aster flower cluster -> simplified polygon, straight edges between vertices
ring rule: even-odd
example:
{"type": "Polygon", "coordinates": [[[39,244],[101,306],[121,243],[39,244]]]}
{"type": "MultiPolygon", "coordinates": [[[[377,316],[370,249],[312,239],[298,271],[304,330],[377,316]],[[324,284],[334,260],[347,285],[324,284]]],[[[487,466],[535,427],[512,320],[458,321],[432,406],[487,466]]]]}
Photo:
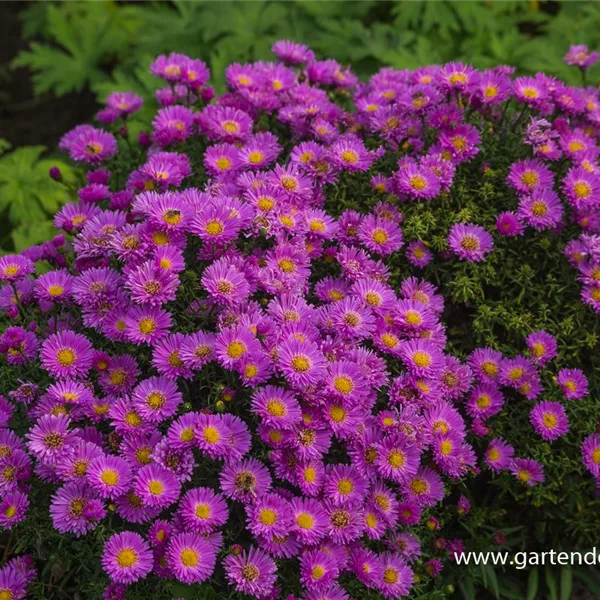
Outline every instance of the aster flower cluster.
{"type": "MultiPolygon", "coordinates": [[[[103,529],[107,534],[99,563],[110,581],[105,598],[123,597],[128,586],[153,578],[197,585],[224,570],[224,586],[256,598],[278,598],[288,584],[278,576],[282,559],[295,560],[295,592],[305,600],[348,600],[342,580],[349,579],[387,598],[403,598],[422,577],[436,578],[444,564],[438,556],[417,567],[422,548],[416,532],[440,528],[433,512],[460,480],[479,474],[482,466],[491,474],[510,473],[528,489],[545,481],[544,465],[530,456],[518,457],[512,443],[494,434],[493,423],[509,401],[532,401],[529,433],[551,443],[569,434],[569,404],[588,395],[588,379],[579,367],[554,369],[558,340],[544,329],[532,330],[523,342],[527,352],[508,355],[488,346],[454,354],[444,322],[445,297],[421,271],[436,260],[478,269],[496,253],[495,240],[576,226],[586,231],[565,250],[584,280],[583,298],[600,312],[600,246],[595,235],[600,188],[595,136],[600,118],[597,90],[568,87],[545,76],[513,78],[507,66],[480,72],[460,62],[408,71],[382,70],[365,84],[333,60],[318,61],[309,48],[283,40],[272,47],[278,61],[228,66],[228,92],[215,100],[205,63],[180,54],[160,55],[150,68],[167,85],[155,94],[160,108],[134,150],[128,149],[125,175],[119,162],[128,119],[143,103],[134,93],[112,93],[97,119],[111,131],[82,124],[64,136],[59,146],[87,171],[75,201],[61,208],[53,223],[64,233],[48,243],[0,259],[0,307],[8,323],[0,337],[0,350],[15,382],[0,400],[0,526],[9,529],[26,519],[32,481],[51,487],[49,516],[56,531],[78,538],[103,529]],[[481,153],[484,126],[469,115],[501,123],[509,100],[520,104],[512,125],[526,125],[523,146],[532,152],[507,166],[507,196],[519,206],[488,223],[469,213],[454,221],[437,242],[419,237],[403,214],[447,201],[462,168],[481,153]],[[340,189],[361,177],[372,202],[340,198],[340,189]],[[569,165],[559,177],[554,166],[562,160],[569,165]],[[565,402],[542,399],[544,393],[560,395],[565,402]],[[51,266],[35,277],[38,260],[51,266]],[[553,390],[543,388],[546,375],[553,377],[553,390]],[[13,423],[27,421],[19,436],[13,423]]],[[[594,433],[582,443],[583,463],[600,484],[600,438],[594,433]]],[[[20,566],[0,575],[21,597],[29,572],[20,566]]],[[[465,543],[440,539],[431,546],[452,558],[465,543]]],[[[466,519],[472,504],[463,494],[455,512],[466,519]]]]}

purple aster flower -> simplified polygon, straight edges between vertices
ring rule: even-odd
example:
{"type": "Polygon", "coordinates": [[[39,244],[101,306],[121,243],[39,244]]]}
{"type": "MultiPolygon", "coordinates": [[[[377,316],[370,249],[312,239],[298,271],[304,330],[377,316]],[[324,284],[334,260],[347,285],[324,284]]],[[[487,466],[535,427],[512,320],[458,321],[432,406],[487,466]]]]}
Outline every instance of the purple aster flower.
{"type": "Polygon", "coordinates": [[[414,577],[413,571],[406,564],[403,558],[397,554],[389,553],[383,553],[380,557],[382,565],[382,576],[379,582],[379,589],[385,598],[397,598],[408,595],[413,583],[414,577]]]}
{"type": "Polygon", "coordinates": [[[557,194],[551,190],[547,189],[535,190],[530,196],[522,197],[519,202],[518,217],[523,223],[530,226],[539,231],[557,226],[561,220],[563,215],[563,209],[562,204],[557,194]]]}
{"type": "Polygon", "coordinates": [[[386,438],[382,441],[374,445],[377,453],[375,460],[375,464],[378,472],[383,476],[399,483],[403,482],[409,477],[415,475],[419,466],[420,450],[405,435],[394,435],[386,438]]]}
{"type": "Polygon", "coordinates": [[[54,376],[65,378],[71,377],[76,378],[85,376],[91,367],[92,359],[92,345],[85,336],[66,330],[51,335],[43,342],[40,356],[43,367],[54,376]]]}
{"type": "Polygon", "coordinates": [[[223,564],[227,579],[230,583],[237,591],[257,597],[263,597],[269,594],[273,588],[276,581],[276,566],[274,561],[270,558],[268,554],[257,548],[251,547],[247,553],[244,549],[239,555],[231,554],[224,559],[223,564]]]}
{"type": "Polygon", "coordinates": [[[141,265],[128,274],[125,284],[130,293],[130,297],[133,302],[140,305],[151,306],[159,306],[175,299],[179,281],[178,277],[169,271],[155,267],[150,261],[141,265]]]}
{"type": "Polygon", "coordinates": [[[151,572],[153,565],[153,557],[152,552],[146,541],[137,533],[127,531],[112,535],[105,544],[102,559],[102,567],[112,580],[118,583],[132,583],[144,578],[151,572]]]}
{"type": "Polygon", "coordinates": [[[528,487],[532,487],[538,483],[542,483],[545,479],[542,465],[533,459],[527,459],[517,458],[512,461],[509,468],[513,475],[521,482],[528,487]]]}
{"type": "Polygon", "coordinates": [[[402,488],[402,490],[408,500],[413,501],[423,506],[432,506],[438,503],[444,496],[445,492],[443,483],[437,472],[427,467],[421,467],[416,474],[408,478],[402,488]]]}
{"type": "Polygon", "coordinates": [[[592,475],[597,478],[600,476],[600,434],[594,433],[585,438],[581,446],[582,462],[592,475]]]}
{"type": "Polygon", "coordinates": [[[528,159],[515,162],[511,166],[507,180],[512,187],[519,192],[524,193],[531,193],[537,190],[551,189],[553,184],[553,175],[549,168],[540,161],[535,159],[528,159]]]}
{"type": "Polygon", "coordinates": [[[176,578],[184,583],[201,583],[212,575],[216,560],[216,550],[206,538],[196,533],[176,533],[169,539],[166,557],[168,564],[176,578]]]}
{"type": "Polygon", "coordinates": [[[409,371],[414,374],[420,376],[431,377],[440,372],[444,365],[444,359],[443,354],[437,345],[426,339],[416,339],[408,341],[402,342],[400,349],[400,356],[409,371]]]}
{"type": "Polygon", "coordinates": [[[315,385],[325,376],[325,361],[318,347],[314,342],[294,339],[286,342],[280,346],[279,353],[278,365],[286,379],[293,385],[302,387],[315,385]]]}
{"type": "Polygon", "coordinates": [[[413,165],[409,165],[405,168],[401,169],[398,173],[395,183],[399,191],[414,200],[419,200],[423,199],[428,200],[434,198],[440,194],[440,183],[438,179],[430,169],[413,165]]]}
{"type": "Polygon", "coordinates": [[[469,396],[466,402],[466,409],[468,414],[472,417],[478,417],[486,419],[499,413],[502,409],[504,401],[503,395],[500,391],[494,384],[483,383],[474,387],[469,396]]]}
{"type": "Polygon", "coordinates": [[[70,423],[70,419],[63,414],[55,415],[48,414],[40,418],[35,425],[26,436],[28,440],[28,447],[30,451],[43,461],[53,464],[60,460],[64,455],[70,452],[75,440],[75,433],[69,430],[70,423]]]}
{"type": "Polygon", "coordinates": [[[323,539],[326,533],[327,521],[327,515],[321,503],[317,500],[309,498],[296,498],[291,502],[292,516],[292,530],[298,539],[303,543],[309,545],[314,545],[323,539]]]}
{"type": "Polygon", "coordinates": [[[161,146],[166,146],[174,142],[179,142],[184,140],[192,134],[193,116],[191,109],[181,106],[170,106],[165,108],[159,109],[153,120],[152,124],[154,132],[153,135],[155,141],[161,146]]]}
{"type": "Polygon", "coordinates": [[[20,327],[7,327],[4,332],[0,337],[0,353],[5,354],[9,365],[24,365],[36,358],[39,346],[39,342],[35,334],[20,327]]]}
{"type": "Polygon", "coordinates": [[[339,465],[329,465],[326,474],[326,480],[324,492],[329,501],[337,505],[353,504],[358,502],[364,495],[368,488],[367,481],[350,466],[338,464],[339,465]]]}
{"type": "Polygon", "coordinates": [[[248,518],[248,529],[255,535],[269,540],[278,537],[282,537],[288,532],[291,525],[291,517],[289,504],[287,500],[275,493],[265,493],[257,498],[246,510],[248,518]]]}
{"type": "Polygon", "coordinates": [[[409,243],[406,249],[406,255],[409,262],[414,266],[420,268],[426,267],[433,259],[433,254],[421,240],[416,240],[409,243]]]}
{"type": "Polygon", "coordinates": [[[542,401],[533,408],[530,414],[530,420],[536,432],[545,440],[555,440],[567,433],[569,429],[569,421],[565,410],[563,406],[557,402],[542,401]]]}
{"type": "Polygon", "coordinates": [[[204,488],[200,487],[189,490],[182,498],[179,505],[179,513],[185,525],[189,530],[200,533],[206,533],[210,532],[226,523],[229,515],[227,505],[222,496],[209,488],[204,488]]]}
{"type": "Polygon", "coordinates": [[[0,281],[13,283],[21,280],[34,272],[35,267],[32,261],[24,256],[16,255],[7,255],[0,257],[0,281]]]}
{"type": "Polygon", "coordinates": [[[77,537],[87,534],[97,526],[99,520],[103,518],[105,513],[103,504],[97,500],[95,495],[87,484],[78,482],[72,482],[64,485],[52,496],[50,507],[50,513],[55,529],[61,533],[73,533],[77,537]],[[89,511],[93,508],[94,512],[89,511]]]}
{"type": "Polygon", "coordinates": [[[326,501],[324,507],[328,516],[328,534],[332,541],[337,544],[346,544],[357,539],[362,535],[364,527],[364,518],[360,505],[354,505],[338,507],[326,501]]]}
{"type": "Polygon", "coordinates": [[[451,249],[460,259],[467,260],[471,262],[480,262],[485,260],[485,255],[493,250],[493,238],[483,227],[467,223],[457,223],[452,226],[448,238],[448,243],[451,249]]]}
{"type": "Polygon", "coordinates": [[[443,89],[451,91],[452,90],[464,91],[478,80],[479,76],[478,72],[471,66],[458,62],[451,62],[444,65],[441,70],[439,76],[440,84],[443,89]]]}
{"type": "Polygon", "coordinates": [[[564,58],[565,63],[572,66],[576,66],[583,70],[586,70],[595,64],[600,58],[600,52],[591,52],[586,45],[571,45],[564,58]]]}
{"type": "Polygon", "coordinates": [[[252,411],[259,416],[265,424],[280,429],[288,429],[300,423],[302,419],[302,415],[299,403],[291,392],[283,388],[269,385],[259,389],[254,392],[252,400],[252,411]]]}
{"type": "Polygon", "coordinates": [[[15,491],[4,494],[2,500],[0,503],[0,524],[3,529],[9,530],[17,524],[21,522],[25,519],[27,511],[29,507],[29,499],[27,495],[19,491],[15,491]]]}
{"type": "Polygon", "coordinates": [[[499,380],[504,385],[512,387],[516,389],[526,381],[530,380],[534,376],[538,374],[534,363],[529,359],[522,356],[518,356],[513,359],[503,359],[500,368],[499,380]]]}
{"type": "Polygon", "coordinates": [[[305,551],[300,557],[300,580],[305,587],[309,590],[318,588],[320,589],[333,583],[339,574],[339,566],[333,557],[329,554],[319,549],[305,551]]]}
{"type": "Polygon", "coordinates": [[[149,464],[141,468],[135,476],[133,486],[134,493],[140,497],[144,505],[154,508],[163,508],[176,502],[179,497],[181,485],[179,481],[172,472],[168,469],[159,465],[149,464]]]}
{"type": "Polygon", "coordinates": [[[91,461],[88,467],[86,478],[89,484],[101,498],[109,498],[113,499],[127,492],[132,481],[132,472],[127,462],[122,458],[115,456],[99,456],[91,461]]]}
{"type": "Polygon", "coordinates": [[[383,568],[378,555],[374,552],[365,548],[358,548],[351,551],[350,568],[353,573],[362,584],[372,589],[378,586],[379,582],[383,576],[383,568]]]}
{"type": "Polygon", "coordinates": [[[150,307],[133,306],[127,313],[125,319],[126,333],[129,340],[138,345],[145,343],[152,343],[167,334],[172,322],[170,313],[159,307],[150,307]]]}
{"type": "Polygon", "coordinates": [[[70,155],[74,160],[96,165],[110,158],[116,154],[118,149],[115,137],[111,134],[103,130],[92,127],[88,125],[83,125],[77,127],[63,136],[60,141],[59,146],[62,150],[68,151],[70,155]]]}
{"type": "Polygon", "coordinates": [[[291,41],[285,40],[279,40],[273,44],[271,50],[279,60],[292,65],[301,65],[314,61],[314,53],[308,46],[291,41]]]}
{"type": "Polygon", "coordinates": [[[560,387],[563,394],[567,400],[578,400],[587,395],[588,393],[588,380],[582,371],[578,369],[561,369],[558,373],[556,380],[557,383],[560,387]]]}
{"type": "Polygon", "coordinates": [[[557,356],[557,344],[556,340],[553,336],[542,330],[538,330],[528,335],[526,339],[526,343],[535,361],[542,366],[557,356]]]}
{"type": "Polygon", "coordinates": [[[196,121],[201,132],[206,134],[209,139],[214,140],[220,140],[233,143],[238,140],[244,140],[248,138],[251,133],[252,127],[252,119],[248,114],[241,110],[233,107],[209,105],[196,117],[196,121]]]}
{"type": "Polygon", "coordinates": [[[133,404],[144,420],[158,423],[175,414],[177,408],[183,400],[183,396],[178,390],[176,383],[169,379],[162,377],[152,377],[138,384],[134,389],[132,393],[133,404]]]}
{"type": "Polygon", "coordinates": [[[242,303],[246,301],[250,293],[250,287],[246,278],[242,272],[235,266],[222,259],[215,262],[206,269],[202,276],[202,284],[216,302],[228,306],[234,306],[242,303]]]}
{"type": "Polygon", "coordinates": [[[469,357],[468,362],[477,377],[484,382],[492,383],[498,380],[502,359],[503,358],[501,353],[490,348],[477,348],[469,357]]]}
{"type": "Polygon", "coordinates": [[[109,94],[106,100],[107,107],[117,112],[119,116],[124,117],[140,110],[143,104],[143,99],[138,95],[130,91],[124,92],[113,92],[109,94]]]}
{"type": "Polygon", "coordinates": [[[67,300],[70,296],[73,278],[65,269],[51,271],[40,276],[36,282],[35,294],[38,299],[54,302],[59,302],[67,300]]]}
{"type": "Polygon", "coordinates": [[[498,214],[496,221],[496,229],[499,234],[505,237],[514,237],[522,235],[524,227],[516,213],[509,211],[505,211],[498,214]]]}
{"type": "Polygon", "coordinates": [[[583,167],[571,167],[562,182],[562,189],[569,202],[577,209],[582,209],[588,207],[596,207],[600,201],[600,179],[598,174],[589,172],[583,167]]]}
{"type": "Polygon", "coordinates": [[[402,231],[397,224],[384,219],[379,218],[373,215],[368,215],[362,221],[358,230],[358,237],[361,243],[368,249],[382,256],[388,256],[402,247],[403,243],[402,231]]]}
{"type": "Polygon", "coordinates": [[[7,566],[0,570],[0,594],[9,600],[25,600],[27,593],[26,587],[29,580],[19,570],[11,567],[9,562],[7,566]]]}
{"type": "Polygon", "coordinates": [[[224,467],[220,475],[220,486],[224,494],[231,498],[246,502],[257,497],[261,496],[271,488],[272,481],[269,472],[263,464],[256,459],[250,458],[241,461],[235,464],[229,464],[224,467]]]}

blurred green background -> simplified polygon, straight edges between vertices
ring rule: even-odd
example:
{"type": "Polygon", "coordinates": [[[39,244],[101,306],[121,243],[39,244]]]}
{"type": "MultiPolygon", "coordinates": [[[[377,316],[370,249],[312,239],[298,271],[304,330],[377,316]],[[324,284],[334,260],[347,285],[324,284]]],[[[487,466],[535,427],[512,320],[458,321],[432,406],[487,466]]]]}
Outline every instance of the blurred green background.
{"type": "Polygon", "coordinates": [[[52,232],[51,217],[59,205],[71,199],[63,186],[47,179],[48,166],[56,162],[55,147],[62,133],[82,121],[90,120],[109,91],[134,89],[147,100],[138,125],[141,129],[154,111],[153,93],[159,82],[148,74],[149,61],[160,52],[176,51],[204,59],[211,67],[213,86],[222,93],[224,68],[230,63],[273,59],[269,49],[275,40],[289,38],[310,45],[320,58],[331,57],[352,67],[359,76],[367,77],[385,64],[399,69],[460,59],[482,69],[500,64],[513,64],[522,75],[542,70],[571,83],[578,83],[578,70],[566,67],[562,59],[570,43],[584,43],[600,49],[600,4],[595,2],[484,1],[386,2],[369,0],[336,2],[302,0],[285,2],[244,1],[183,2],[4,2],[0,7],[0,209],[0,250],[14,250],[47,239],[52,232]]]}

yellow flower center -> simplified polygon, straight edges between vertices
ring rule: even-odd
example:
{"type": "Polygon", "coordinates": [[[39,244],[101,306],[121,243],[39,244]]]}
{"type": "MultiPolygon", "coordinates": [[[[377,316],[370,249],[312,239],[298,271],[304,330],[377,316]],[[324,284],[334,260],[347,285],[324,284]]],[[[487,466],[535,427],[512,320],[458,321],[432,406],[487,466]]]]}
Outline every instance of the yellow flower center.
{"type": "Polygon", "coordinates": [[[52,297],[56,297],[61,296],[64,292],[64,288],[61,286],[56,284],[48,287],[48,294],[52,297]]]}
{"type": "Polygon", "coordinates": [[[147,317],[140,320],[138,328],[141,333],[145,335],[148,335],[156,331],[157,327],[156,321],[150,317],[147,317]]]}
{"type": "Polygon", "coordinates": [[[381,245],[385,244],[388,240],[389,238],[388,234],[385,230],[381,229],[376,229],[372,232],[371,236],[372,240],[376,243],[380,245],[381,245]]]}
{"type": "Polygon", "coordinates": [[[414,176],[410,178],[409,183],[412,188],[418,191],[420,191],[426,188],[427,186],[427,182],[425,178],[421,176],[414,176]]]}
{"type": "Polygon", "coordinates": [[[296,520],[297,525],[302,529],[311,529],[314,525],[314,519],[310,514],[306,513],[301,513],[297,515],[296,520]]]}
{"type": "Polygon", "coordinates": [[[198,565],[199,561],[199,557],[198,553],[194,550],[189,548],[187,548],[182,551],[180,556],[182,564],[186,567],[194,567],[198,565]]]}
{"type": "Polygon", "coordinates": [[[74,350],[70,348],[64,348],[59,350],[57,354],[57,359],[60,365],[66,367],[73,365],[76,360],[76,354],[74,350]]]}
{"type": "Polygon", "coordinates": [[[109,486],[113,486],[117,485],[119,481],[119,477],[118,473],[114,470],[110,469],[106,469],[101,473],[101,477],[102,482],[109,486]]]}
{"type": "Polygon", "coordinates": [[[388,455],[387,463],[394,469],[398,469],[404,466],[405,462],[406,462],[406,458],[404,453],[398,450],[392,450],[388,455]]]}
{"type": "Polygon", "coordinates": [[[411,481],[410,486],[411,490],[416,494],[419,495],[423,494],[427,491],[429,487],[427,483],[424,479],[420,478],[416,478],[411,481]]]}
{"type": "Polygon", "coordinates": [[[277,515],[275,511],[271,509],[262,509],[259,514],[259,520],[263,525],[271,526],[277,522],[277,515]]]}
{"type": "Polygon", "coordinates": [[[137,554],[134,549],[130,548],[127,548],[120,550],[117,556],[117,562],[120,567],[127,568],[134,566],[138,562],[138,558],[137,554]]]}
{"type": "Polygon", "coordinates": [[[218,431],[215,427],[209,426],[204,428],[203,434],[204,440],[210,444],[214,444],[218,443],[220,439],[220,435],[218,431]]]}
{"type": "Polygon", "coordinates": [[[299,355],[292,358],[291,365],[294,371],[302,373],[310,370],[311,366],[311,362],[308,357],[299,355]]]}
{"type": "Polygon", "coordinates": [[[244,354],[246,349],[244,345],[238,341],[232,341],[227,347],[227,354],[230,358],[234,359],[238,359],[244,354]]]}
{"type": "Polygon", "coordinates": [[[421,368],[425,368],[429,367],[432,361],[431,356],[425,352],[417,351],[412,355],[412,359],[415,365],[421,368]]]}

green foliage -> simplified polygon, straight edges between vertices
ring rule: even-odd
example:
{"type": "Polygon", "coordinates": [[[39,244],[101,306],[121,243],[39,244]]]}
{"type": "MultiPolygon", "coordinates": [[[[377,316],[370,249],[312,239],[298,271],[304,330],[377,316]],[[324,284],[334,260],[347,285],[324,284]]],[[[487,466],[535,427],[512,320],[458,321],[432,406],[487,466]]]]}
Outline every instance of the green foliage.
{"type": "Polygon", "coordinates": [[[543,70],[573,83],[577,82],[577,71],[564,66],[562,59],[570,43],[587,43],[594,48],[600,45],[600,6],[596,3],[565,2],[541,5],[537,2],[459,2],[444,0],[437,2],[314,1],[280,2],[215,2],[175,0],[169,3],[49,2],[31,4],[21,15],[25,35],[42,37],[46,42],[35,42],[15,59],[14,66],[26,66],[33,71],[36,94],[52,91],[60,95],[89,86],[97,90],[101,100],[107,83],[112,80],[121,83],[134,79],[145,57],[168,51],[182,52],[206,60],[213,73],[213,83],[219,93],[224,90],[223,68],[231,63],[271,59],[270,48],[275,40],[288,38],[308,44],[321,54],[351,65],[359,76],[368,76],[385,64],[399,69],[460,59],[483,69],[502,63],[514,65],[522,74],[543,70]]]}
{"type": "Polygon", "coordinates": [[[34,72],[33,81],[36,94],[52,91],[59,95],[82,90],[84,86],[103,80],[112,66],[122,61],[127,54],[137,30],[142,24],[136,9],[110,2],[69,2],[59,5],[46,3],[44,16],[38,7],[24,13],[25,33],[42,33],[50,43],[46,44],[32,42],[28,51],[20,53],[13,63],[14,67],[28,67],[34,72]]]}
{"type": "MultiPolygon", "coordinates": [[[[4,216],[0,230],[0,247],[12,246],[18,251],[24,248],[51,238],[53,229],[51,217],[61,206],[73,198],[66,187],[52,180],[48,174],[50,168],[55,165],[60,168],[66,184],[74,179],[74,169],[62,161],[41,157],[46,148],[42,146],[21,147],[11,152],[0,154],[0,215],[4,216]]],[[[0,150],[5,151],[9,146],[0,142],[0,150]]]]}

